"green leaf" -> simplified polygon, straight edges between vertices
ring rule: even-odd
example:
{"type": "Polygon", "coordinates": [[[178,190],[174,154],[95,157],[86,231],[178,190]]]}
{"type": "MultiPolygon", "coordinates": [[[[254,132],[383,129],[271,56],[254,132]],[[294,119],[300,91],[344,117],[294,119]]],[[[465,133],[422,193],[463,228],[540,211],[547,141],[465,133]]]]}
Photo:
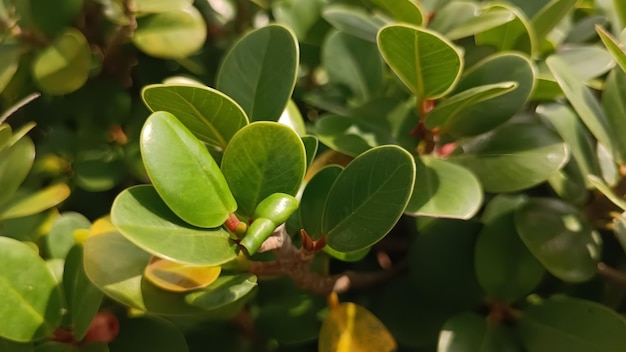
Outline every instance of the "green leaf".
{"type": "Polygon", "coordinates": [[[548,182],[558,196],[562,199],[576,206],[582,206],[588,201],[589,195],[587,188],[587,182],[584,177],[579,166],[575,159],[570,159],[564,167],[549,177],[548,182]]]}
{"type": "Polygon", "coordinates": [[[330,165],[318,171],[307,184],[302,194],[300,202],[299,213],[302,227],[307,233],[311,239],[316,240],[320,238],[324,235],[322,228],[322,220],[325,206],[328,195],[333,184],[344,168],[336,165],[330,165]]]}
{"type": "Polygon", "coordinates": [[[554,297],[531,305],[525,309],[517,329],[523,343],[528,351],[566,351],[577,352],[600,351],[620,351],[626,344],[626,321],[612,309],[597,303],[579,299],[563,297],[554,297]]]}
{"type": "Polygon", "coordinates": [[[2,93],[9,83],[17,71],[19,65],[20,53],[20,49],[18,43],[8,43],[4,42],[0,44],[0,93],[2,93]]]}
{"type": "Polygon", "coordinates": [[[476,102],[459,111],[453,116],[449,118],[443,128],[445,132],[457,137],[477,135],[489,131],[510,119],[514,114],[523,109],[533,89],[535,78],[533,63],[522,55],[515,53],[502,53],[490,56],[481,61],[465,72],[452,94],[459,95],[466,91],[488,85],[498,85],[507,82],[517,82],[516,88],[496,97],[476,102]]]}
{"type": "Polygon", "coordinates": [[[519,352],[523,351],[522,347],[514,334],[508,327],[498,324],[489,324],[485,318],[474,313],[462,313],[449,319],[443,326],[439,336],[438,352],[469,351],[492,352],[519,352]]]}
{"type": "Polygon", "coordinates": [[[315,134],[320,140],[324,144],[332,149],[351,156],[355,157],[375,146],[379,144],[371,129],[365,130],[356,125],[354,119],[348,117],[333,115],[325,115],[318,119],[315,126],[315,134]]]}
{"type": "Polygon", "coordinates": [[[539,284],[545,273],[543,266],[535,258],[527,248],[518,235],[515,227],[514,216],[514,211],[525,201],[525,197],[521,196],[498,195],[487,205],[483,217],[484,226],[478,236],[475,248],[475,268],[478,281],[489,297],[498,300],[513,302],[527,294],[539,284]]]}
{"type": "Polygon", "coordinates": [[[302,137],[307,134],[305,122],[299,109],[295,102],[291,98],[287,104],[283,112],[277,122],[284,125],[289,127],[300,136],[302,137]]]}
{"type": "Polygon", "coordinates": [[[346,262],[357,262],[363,259],[370,251],[369,247],[359,250],[351,252],[341,252],[336,250],[326,245],[323,249],[325,253],[334,258],[346,262]]]}
{"type": "Polygon", "coordinates": [[[335,28],[341,31],[351,35],[371,42],[375,42],[377,33],[384,23],[380,20],[374,17],[359,7],[342,4],[332,4],[325,7],[322,13],[322,17],[335,28]]]}
{"type": "Polygon", "coordinates": [[[395,1],[377,0],[372,0],[373,3],[390,14],[395,20],[419,26],[423,24],[424,20],[424,16],[419,6],[411,0],[399,0],[395,1]]]}
{"type": "Polygon", "coordinates": [[[614,228],[614,232],[617,239],[624,251],[626,252],[626,219],[622,216],[618,217],[613,218],[613,222],[612,223],[614,228]]]}
{"type": "Polygon", "coordinates": [[[545,38],[559,23],[571,10],[573,10],[577,1],[575,0],[551,0],[536,13],[532,16],[531,23],[537,38],[545,38]]]}
{"type": "Polygon", "coordinates": [[[91,50],[89,44],[83,34],[75,28],[69,28],[56,38],[51,45],[47,47],[38,53],[33,61],[32,70],[32,75],[35,82],[44,92],[53,95],[64,95],[75,91],[83,86],[88,78],[92,63],[91,50]]]}
{"type": "Polygon", "coordinates": [[[295,86],[299,57],[298,43],[294,34],[285,26],[273,24],[256,30],[249,33],[236,43],[225,56],[219,69],[216,84],[216,88],[234,99],[244,110],[251,121],[267,120],[272,121],[277,121],[287,104],[295,86]]]}
{"type": "Polygon", "coordinates": [[[421,231],[411,245],[410,250],[409,272],[419,291],[429,297],[430,302],[436,302],[462,309],[473,307],[482,301],[484,295],[477,281],[474,269],[474,248],[477,234],[480,230],[481,224],[475,221],[466,221],[454,219],[436,219],[421,231]]]}
{"type": "MultiPolygon", "coordinates": [[[[613,136],[622,136],[626,135],[626,104],[626,71],[619,68],[614,68],[609,74],[606,80],[602,96],[601,104],[604,111],[613,136]]],[[[626,140],[620,137],[612,139],[616,157],[621,163],[626,162],[626,140]]]]}
{"type": "Polygon", "coordinates": [[[71,324],[74,336],[77,341],[82,340],[99,309],[103,298],[103,293],[88,280],[83,264],[83,248],[79,245],[75,245],[69,252],[65,261],[63,276],[63,287],[71,318],[71,324]]]}
{"type": "Polygon", "coordinates": [[[49,232],[45,239],[47,246],[47,251],[50,257],[62,259],[66,257],[70,249],[74,246],[76,242],[73,235],[74,231],[80,229],[88,229],[91,227],[91,223],[87,218],[80,214],[75,212],[64,212],[55,219],[49,232]]]}
{"type": "Polygon", "coordinates": [[[272,7],[272,13],[277,21],[286,25],[293,30],[297,37],[303,43],[307,37],[307,35],[314,27],[315,23],[319,20],[321,9],[323,4],[323,0],[284,0],[282,1],[274,1],[271,3],[272,7]]]}
{"type": "Polygon", "coordinates": [[[26,137],[19,140],[16,143],[0,152],[0,189],[3,189],[0,193],[0,205],[4,204],[11,199],[14,194],[25,179],[32,167],[35,155],[35,150],[34,145],[30,138],[26,137]]]}
{"type": "Polygon", "coordinates": [[[156,84],[147,86],[142,91],[142,97],[145,103],[151,111],[166,111],[174,115],[200,140],[210,145],[224,149],[230,140],[238,130],[248,124],[248,119],[244,111],[236,102],[226,95],[212,88],[186,85],[156,84]]]}
{"type": "Polygon", "coordinates": [[[621,43],[619,42],[605,30],[605,29],[598,25],[597,24],[595,28],[603,43],[623,71],[626,71],[626,51],[621,43]]]}
{"type": "Polygon", "coordinates": [[[596,176],[592,175],[587,175],[587,179],[591,184],[594,187],[601,193],[609,200],[623,211],[626,211],[626,201],[619,196],[600,178],[596,176]]]}
{"type": "Polygon", "coordinates": [[[109,352],[109,349],[106,343],[100,342],[86,341],[76,345],[68,343],[52,341],[48,341],[43,343],[36,346],[34,352],[109,352]]]}
{"type": "Polygon", "coordinates": [[[502,82],[500,83],[490,84],[481,86],[473,87],[454,95],[441,100],[432,111],[427,114],[424,121],[426,128],[431,129],[442,126],[444,130],[455,129],[455,121],[464,118],[463,112],[473,105],[495,98],[512,91],[518,87],[517,82],[502,82]]]}
{"type": "Polygon", "coordinates": [[[572,70],[572,73],[585,82],[587,82],[606,73],[615,66],[613,59],[610,54],[603,48],[597,45],[582,45],[580,46],[559,48],[555,55],[567,63],[568,67],[572,70]]]}
{"type": "Polygon", "coordinates": [[[575,160],[583,175],[600,175],[600,165],[595,150],[595,142],[579,118],[572,110],[569,106],[553,103],[539,106],[537,111],[540,115],[548,120],[567,144],[570,152],[572,156],[575,160]]]}
{"type": "Polygon", "coordinates": [[[76,19],[83,7],[83,0],[64,0],[51,2],[46,0],[29,0],[30,14],[35,25],[43,32],[53,36],[57,34],[65,28],[71,26],[76,19]]]}
{"type": "Polygon", "coordinates": [[[613,150],[615,140],[613,136],[609,120],[591,91],[584,84],[571,70],[566,62],[557,56],[552,56],[546,59],[546,64],[557,80],[565,95],[587,127],[598,141],[610,150],[613,150]]]}
{"type": "Polygon", "coordinates": [[[184,300],[190,305],[207,310],[214,310],[226,307],[248,296],[257,286],[257,276],[250,274],[238,274],[236,275],[228,275],[219,277],[215,282],[203,290],[187,294],[184,300]]]}
{"type": "Polygon", "coordinates": [[[455,25],[452,29],[444,33],[447,38],[451,40],[456,40],[487,31],[504,25],[516,19],[516,15],[507,10],[494,10],[490,11],[484,11],[475,16],[455,25]]]}
{"type": "Polygon", "coordinates": [[[8,340],[1,338],[0,339],[0,351],[7,352],[34,352],[34,348],[33,343],[19,343],[8,340]]]}
{"type": "Polygon", "coordinates": [[[383,82],[383,62],[381,57],[375,44],[342,32],[334,31],[328,36],[323,45],[321,55],[322,64],[327,72],[329,81],[331,83],[342,85],[348,87],[356,99],[360,101],[366,101],[380,90],[383,82]]]}
{"type": "Polygon", "coordinates": [[[156,57],[166,59],[180,59],[188,57],[198,51],[204,43],[207,35],[207,31],[206,24],[200,12],[194,6],[189,6],[182,9],[175,10],[154,14],[137,19],[137,28],[134,32],[131,38],[132,42],[142,51],[147,54],[156,57]]]}
{"type": "Polygon", "coordinates": [[[355,159],[343,170],[334,183],[329,193],[326,203],[322,221],[322,231],[326,236],[328,245],[333,249],[344,252],[350,252],[369,247],[384,237],[396,223],[404,211],[412,191],[415,178],[415,165],[410,154],[399,147],[393,146],[383,146],[369,150],[355,159]]]}
{"type": "Polygon", "coordinates": [[[239,206],[237,213],[251,218],[258,203],[273,193],[285,193],[291,195],[296,194],[303,180],[306,167],[306,155],[302,141],[294,131],[283,125],[273,122],[255,122],[241,129],[233,138],[225,150],[221,165],[224,175],[239,206]]]}
{"type": "Polygon", "coordinates": [[[202,229],[193,227],[180,220],[165,204],[152,186],[134,186],[120,193],[114,202],[111,211],[111,217],[112,221],[122,234],[136,245],[154,255],[172,261],[189,264],[212,266],[219,265],[236,258],[236,245],[229,240],[229,234],[221,228],[211,229],[202,229]]]}
{"type": "Polygon", "coordinates": [[[450,41],[435,32],[426,29],[404,25],[391,25],[383,27],[379,32],[377,39],[378,45],[384,59],[401,80],[418,98],[418,103],[423,100],[440,98],[450,91],[459,78],[463,65],[460,53],[450,41]]]}
{"type": "Polygon", "coordinates": [[[56,206],[69,197],[70,193],[70,188],[65,184],[56,184],[30,194],[16,199],[5,204],[0,211],[0,219],[18,218],[35,214],[56,206]]]}
{"type": "Polygon", "coordinates": [[[178,217],[195,226],[210,228],[219,226],[224,223],[229,214],[237,210],[237,205],[217,164],[207,150],[183,124],[172,114],[165,112],[154,112],[147,120],[141,132],[141,152],[145,167],[155,188],[163,200],[178,217]]]}
{"type": "Polygon", "coordinates": [[[310,167],[317,153],[319,147],[319,143],[318,138],[312,135],[306,135],[301,137],[303,144],[305,148],[307,164],[307,170],[309,166],[310,167]]]}
{"type": "MultiPolygon", "coordinates": [[[[451,40],[456,40],[459,35],[465,36],[462,32],[457,35],[450,37],[449,34],[455,31],[457,27],[461,27],[469,21],[475,21],[480,14],[480,9],[478,5],[472,2],[458,1],[445,1],[441,9],[437,9],[437,16],[434,16],[428,24],[428,27],[433,30],[444,35],[451,40]]],[[[510,11],[502,11],[509,14],[508,17],[507,22],[513,20],[514,16],[510,11]]],[[[475,34],[476,33],[468,33],[467,36],[475,34]]]]}
{"type": "Polygon", "coordinates": [[[601,255],[601,238],[581,215],[579,210],[566,203],[554,198],[538,198],[529,200],[515,210],[515,226],[522,240],[531,252],[551,274],[566,282],[582,282],[588,280],[596,274],[596,267],[601,255]]]}
{"type": "Polygon", "coordinates": [[[165,351],[188,352],[188,347],[184,335],[181,329],[168,320],[154,316],[147,315],[126,319],[120,320],[120,333],[110,344],[111,350],[117,352],[130,352],[143,350],[148,351],[165,351]]]}
{"type": "Polygon", "coordinates": [[[0,336],[4,338],[18,342],[28,342],[51,336],[53,331],[61,321],[61,298],[56,281],[45,263],[32,248],[24,243],[5,237],[0,237],[0,265],[3,269],[0,273],[0,294],[3,302],[0,306],[0,314],[3,318],[0,324],[0,336]]]}
{"type": "Polygon", "coordinates": [[[133,11],[140,13],[160,13],[172,11],[181,10],[186,8],[192,6],[194,0],[134,0],[134,4],[133,11]]]}
{"type": "Polygon", "coordinates": [[[415,160],[417,170],[413,192],[406,209],[405,213],[413,215],[451,218],[468,219],[475,215],[482,203],[483,197],[482,189],[479,181],[469,170],[448,161],[426,156],[415,160]]]}
{"type": "Polygon", "coordinates": [[[485,191],[495,193],[512,192],[529,188],[547,180],[550,175],[564,166],[568,159],[568,152],[567,147],[556,133],[537,123],[508,123],[483,136],[469,140],[459,145],[464,152],[449,159],[466,167],[478,177],[485,191]]]}
{"type": "Polygon", "coordinates": [[[475,40],[477,45],[489,45],[494,47],[499,51],[504,52],[514,50],[521,51],[530,56],[536,51],[535,35],[533,29],[526,16],[515,7],[507,4],[489,5],[483,9],[483,13],[500,12],[503,10],[511,12],[515,15],[515,19],[499,26],[477,34],[475,40]]]}

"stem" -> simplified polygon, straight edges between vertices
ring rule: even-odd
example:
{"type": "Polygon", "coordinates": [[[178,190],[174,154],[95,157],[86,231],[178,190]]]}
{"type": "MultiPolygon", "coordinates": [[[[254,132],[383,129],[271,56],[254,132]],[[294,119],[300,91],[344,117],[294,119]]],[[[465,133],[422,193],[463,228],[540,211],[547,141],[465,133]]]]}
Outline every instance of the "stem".
{"type": "Polygon", "coordinates": [[[616,269],[609,266],[602,262],[597,264],[597,270],[598,274],[613,283],[626,288],[626,274],[616,269]]]}
{"type": "Polygon", "coordinates": [[[376,272],[358,272],[348,271],[335,275],[326,275],[311,271],[310,265],[318,249],[296,248],[286,232],[284,224],[276,229],[271,237],[264,242],[259,251],[273,251],[276,257],[276,261],[264,262],[251,262],[249,271],[260,276],[289,276],[299,288],[318,294],[327,295],[334,292],[339,293],[345,292],[351,289],[367,288],[387,281],[406,269],[406,265],[399,265],[390,269],[376,272]]]}

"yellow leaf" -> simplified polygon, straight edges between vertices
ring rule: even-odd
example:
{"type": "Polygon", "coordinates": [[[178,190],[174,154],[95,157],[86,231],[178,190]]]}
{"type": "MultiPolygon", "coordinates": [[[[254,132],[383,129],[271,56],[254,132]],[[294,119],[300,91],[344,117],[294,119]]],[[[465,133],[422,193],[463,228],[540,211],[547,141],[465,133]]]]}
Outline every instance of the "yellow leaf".
{"type": "Polygon", "coordinates": [[[394,351],[397,347],[395,340],[381,321],[365,308],[356,304],[349,302],[345,302],[332,307],[321,328],[318,348],[319,352],[385,352],[394,351]]]}
{"type": "Polygon", "coordinates": [[[221,266],[196,266],[178,263],[157,257],[153,257],[144,272],[144,277],[157,286],[165,290],[175,292],[185,292],[208,286],[218,278],[221,271],[221,266]]]}
{"type": "Polygon", "coordinates": [[[118,231],[112,223],[110,217],[111,216],[105,216],[98,219],[93,223],[91,228],[90,231],[90,236],[108,233],[114,232],[118,232],[118,231]]]}

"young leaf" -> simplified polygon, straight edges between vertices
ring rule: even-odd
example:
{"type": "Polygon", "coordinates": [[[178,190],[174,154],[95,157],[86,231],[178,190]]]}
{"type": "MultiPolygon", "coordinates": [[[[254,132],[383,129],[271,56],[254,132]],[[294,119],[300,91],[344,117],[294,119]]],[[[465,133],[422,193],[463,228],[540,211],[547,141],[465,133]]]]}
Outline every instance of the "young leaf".
{"type": "Polygon", "coordinates": [[[415,166],[411,154],[396,146],[381,146],[370,150],[362,154],[351,162],[341,173],[337,178],[329,192],[324,211],[322,222],[322,229],[326,237],[328,245],[337,251],[348,252],[356,251],[370,246],[382,239],[391,229],[401,216],[407,204],[412,191],[415,178],[415,166]]]}
{"type": "Polygon", "coordinates": [[[564,166],[568,159],[567,147],[556,133],[537,123],[511,123],[504,125],[481,137],[471,139],[459,145],[465,153],[453,156],[450,160],[466,167],[478,177],[485,191],[497,193],[504,192],[513,192],[531,187],[547,180],[550,175],[564,166]]]}
{"type": "Polygon", "coordinates": [[[218,73],[216,84],[216,88],[234,99],[244,110],[251,121],[267,120],[272,121],[277,121],[288,102],[295,85],[299,56],[298,42],[294,34],[286,27],[274,24],[266,26],[249,33],[236,43],[225,56],[218,73]]]}
{"type": "Polygon", "coordinates": [[[251,217],[259,202],[274,193],[284,193],[295,196],[303,180],[306,167],[306,155],[302,141],[298,135],[286,126],[273,122],[255,122],[241,129],[233,138],[224,152],[221,167],[225,177],[239,206],[237,213],[247,217],[251,217]]]}
{"type": "Polygon", "coordinates": [[[393,337],[379,319],[363,307],[351,302],[347,302],[331,308],[323,323],[320,331],[318,352],[362,352],[371,351],[390,352],[396,349],[397,345],[393,337]]]}
{"type": "Polygon", "coordinates": [[[132,42],[142,51],[149,55],[166,59],[182,59],[194,53],[200,49],[205,41],[207,33],[206,24],[200,12],[193,5],[176,10],[153,14],[143,17],[137,19],[137,28],[134,32],[131,38],[132,42]]]}
{"type": "Polygon", "coordinates": [[[470,219],[479,209],[482,203],[483,193],[479,180],[468,170],[463,167],[448,161],[426,156],[424,156],[415,160],[417,171],[413,191],[405,212],[410,215],[470,219]]]}
{"type": "Polygon", "coordinates": [[[460,54],[451,42],[435,32],[426,29],[404,25],[389,25],[382,28],[378,33],[377,42],[383,57],[394,72],[418,99],[418,103],[427,99],[435,99],[443,96],[452,89],[459,77],[463,67],[463,62],[460,54]]]}
{"type": "Polygon", "coordinates": [[[142,130],[140,143],[142,156],[145,167],[155,188],[163,200],[176,215],[191,225],[208,228],[220,226],[227,219],[228,215],[237,209],[237,205],[218,166],[205,147],[174,115],[166,112],[155,112],[147,119],[142,130]]]}
{"type": "Polygon", "coordinates": [[[83,34],[75,28],[69,28],[56,38],[52,44],[38,53],[33,62],[32,71],[33,78],[37,85],[45,92],[52,95],[63,95],[75,91],[84,85],[88,78],[92,63],[91,50],[87,41],[83,34]]]}
{"type": "Polygon", "coordinates": [[[69,252],[65,261],[62,282],[71,318],[72,326],[74,337],[77,341],[81,341],[87,332],[94,317],[97,313],[100,307],[103,297],[102,291],[92,284],[86,275],[83,263],[83,248],[77,244],[69,252]]]}
{"type": "Polygon", "coordinates": [[[111,219],[120,232],[136,245],[156,256],[178,262],[187,264],[212,266],[222,264],[236,257],[236,245],[229,240],[229,234],[221,228],[209,229],[196,228],[183,222],[165,204],[152,186],[136,186],[127,189],[118,195],[113,204],[111,211],[111,219]]]}
{"type": "Polygon", "coordinates": [[[626,323],[623,318],[611,309],[598,303],[575,298],[561,297],[555,297],[527,306],[517,326],[518,333],[527,351],[554,351],[558,350],[576,352],[601,351],[619,351],[626,343],[626,323]]]}
{"type": "Polygon", "coordinates": [[[588,222],[582,218],[578,210],[565,202],[552,198],[539,198],[528,200],[515,211],[515,226],[522,240],[531,252],[551,274],[566,282],[582,282],[588,280],[596,274],[596,267],[601,255],[601,239],[588,222]]]}
{"type": "Polygon", "coordinates": [[[187,85],[156,84],[144,87],[142,91],[142,97],[145,103],[153,112],[160,111],[167,111],[175,116],[200,140],[210,145],[224,149],[230,140],[238,130],[248,124],[248,119],[244,111],[236,102],[226,95],[212,88],[187,85]]]}
{"type": "Polygon", "coordinates": [[[0,208],[0,220],[5,219],[22,217],[32,215],[44,211],[57,205],[69,197],[70,193],[70,188],[65,184],[55,184],[21,198],[19,198],[15,201],[11,201],[0,208]]]}
{"type": "Polygon", "coordinates": [[[607,48],[615,60],[624,72],[626,70],[626,51],[621,44],[602,27],[600,25],[596,25],[596,30],[606,48],[607,48]]]}
{"type": "Polygon", "coordinates": [[[57,282],[45,263],[31,247],[19,241],[5,237],[0,237],[0,265],[3,269],[0,273],[0,294],[3,302],[0,306],[0,314],[3,318],[0,324],[0,337],[19,342],[27,342],[52,336],[52,332],[60,323],[62,311],[62,299],[57,287],[57,282]]]}

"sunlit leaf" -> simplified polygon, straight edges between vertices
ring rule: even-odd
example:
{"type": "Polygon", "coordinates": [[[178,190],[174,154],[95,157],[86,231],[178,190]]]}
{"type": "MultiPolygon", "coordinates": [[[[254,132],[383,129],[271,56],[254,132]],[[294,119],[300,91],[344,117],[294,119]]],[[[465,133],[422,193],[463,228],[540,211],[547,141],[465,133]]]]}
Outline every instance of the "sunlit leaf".
{"type": "Polygon", "coordinates": [[[185,292],[208,286],[216,280],[222,269],[218,266],[198,266],[178,263],[156,257],[153,257],[145,270],[144,277],[157,286],[168,291],[177,292],[185,292]]]}

